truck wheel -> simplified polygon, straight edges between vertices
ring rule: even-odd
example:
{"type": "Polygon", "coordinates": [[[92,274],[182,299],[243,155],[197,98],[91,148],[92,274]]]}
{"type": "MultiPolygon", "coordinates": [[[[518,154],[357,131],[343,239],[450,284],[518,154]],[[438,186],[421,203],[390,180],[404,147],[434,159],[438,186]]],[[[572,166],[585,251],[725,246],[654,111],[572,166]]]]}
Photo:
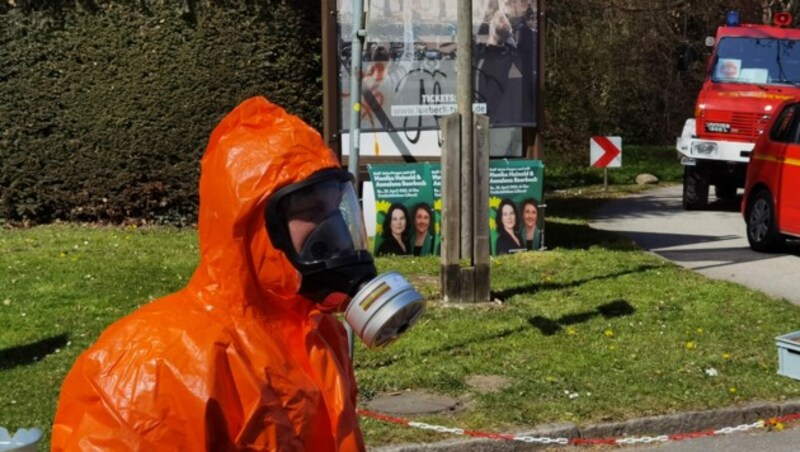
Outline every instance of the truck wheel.
{"type": "Polygon", "coordinates": [[[735,198],[737,193],[737,188],[735,184],[728,182],[716,184],[715,187],[715,194],[718,199],[725,200],[729,200],[735,198]]]}
{"type": "Polygon", "coordinates": [[[700,169],[695,166],[684,166],[683,195],[683,206],[685,210],[700,210],[705,208],[708,203],[709,180],[707,171],[700,169]]]}
{"type": "Polygon", "coordinates": [[[748,199],[746,214],[747,238],[750,246],[754,251],[765,252],[775,251],[782,246],[785,240],[784,236],[780,234],[777,228],[775,211],[771,196],[769,191],[761,189],[748,199]]]}

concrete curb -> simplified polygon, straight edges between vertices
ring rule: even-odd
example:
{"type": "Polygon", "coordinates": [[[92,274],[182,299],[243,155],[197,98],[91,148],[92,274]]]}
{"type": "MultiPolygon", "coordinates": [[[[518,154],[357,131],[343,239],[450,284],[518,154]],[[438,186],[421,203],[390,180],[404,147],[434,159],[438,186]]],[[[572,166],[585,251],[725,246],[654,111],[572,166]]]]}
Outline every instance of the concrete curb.
{"type": "MultiPolygon", "coordinates": [[[[601,423],[580,427],[574,424],[548,424],[537,426],[532,430],[518,433],[525,436],[559,437],[574,438],[578,437],[591,438],[618,438],[626,436],[651,436],[687,433],[753,423],[757,420],[783,416],[800,412],[800,400],[779,403],[755,402],[742,406],[706,411],[694,411],[658,416],[647,417],[618,422],[601,423]]],[[[512,441],[476,438],[463,440],[458,439],[424,444],[404,444],[369,448],[372,452],[444,451],[494,452],[542,450],[558,446],[553,445],[531,444],[512,441]]]]}

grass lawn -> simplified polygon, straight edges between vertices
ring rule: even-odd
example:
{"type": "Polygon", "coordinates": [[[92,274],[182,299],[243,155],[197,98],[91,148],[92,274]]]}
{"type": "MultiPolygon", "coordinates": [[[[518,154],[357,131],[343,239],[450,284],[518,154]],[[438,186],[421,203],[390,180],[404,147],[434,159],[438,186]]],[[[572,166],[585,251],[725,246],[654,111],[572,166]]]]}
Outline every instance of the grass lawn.
{"type": "MultiPolygon", "coordinates": [[[[498,432],[513,431],[547,422],[587,423],[688,410],[718,408],[755,400],[774,401],[800,398],[800,382],[776,375],[777,356],[773,337],[800,329],[800,308],[730,283],[709,280],[642,251],[623,238],[587,227],[586,218],[597,205],[634,187],[613,185],[608,194],[597,186],[575,190],[561,189],[547,196],[547,251],[499,257],[492,260],[493,304],[444,306],[439,301],[438,258],[380,258],[379,270],[395,269],[408,276],[429,300],[429,310],[414,329],[386,349],[374,351],[356,348],[356,373],[364,400],[382,393],[416,389],[450,395],[464,401],[466,409],[451,415],[427,416],[416,420],[456,427],[498,432]],[[509,384],[497,392],[480,392],[467,385],[468,377],[477,375],[502,376],[509,384]]],[[[184,287],[197,262],[197,243],[193,229],[99,227],[57,224],[26,229],[0,229],[0,425],[12,429],[35,426],[49,432],[61,381],[79,353],[111,322],[152,299],[184,287]]],[[[361,422],[369,445],[415,441],[436,441],[448,436],[383,423],[367,418],[361,422]]]]}

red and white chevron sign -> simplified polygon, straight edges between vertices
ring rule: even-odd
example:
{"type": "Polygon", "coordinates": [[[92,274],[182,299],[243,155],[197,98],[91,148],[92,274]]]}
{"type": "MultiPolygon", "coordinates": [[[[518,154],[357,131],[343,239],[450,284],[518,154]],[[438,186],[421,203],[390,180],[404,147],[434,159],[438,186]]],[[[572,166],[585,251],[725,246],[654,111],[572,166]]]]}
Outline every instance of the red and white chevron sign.
{"type": "Polygon", "coordinates": [[[614,136],[607,137],[603,136],[595,136],[590,138],[590,165],[597,168],[621,167],[622,155],[622,137],[614,136]]]}

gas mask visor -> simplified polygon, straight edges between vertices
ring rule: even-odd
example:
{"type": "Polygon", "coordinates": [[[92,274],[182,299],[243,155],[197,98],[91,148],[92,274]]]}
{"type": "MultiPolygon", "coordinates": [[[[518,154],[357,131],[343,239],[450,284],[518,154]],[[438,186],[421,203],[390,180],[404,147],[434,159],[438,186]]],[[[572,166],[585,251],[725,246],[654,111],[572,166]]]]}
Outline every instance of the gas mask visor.
{"type": "Polygon", "coordinates": [[[280,189],[273,196],[267,207],[266,216],[267,228],[274,245],[285,252],[296,268],[303,274],[359,261],[373,262],[367,250],[367,238],[356,194],[349,173],[339,170],[323,170],[300,182],[280,189]]]}
{"type": "Polygon", "coordinates": [[[377,275],[372,256],[367,250],[368,245],[366,232],[351,175],[340,169],[328,169],[316,173],[309,178],[276,191],[268,203],[265,212],[267,230],[274,246],[283,251],[302,276],[300,294],[322,305],[329,305],[331,300],[336,300],[336,309],[345,311],[345,320],[369,348],[380,347],[391,342],[413,325],[424,311],[424,299],[405,278],[394,271],[377,275]]]}

